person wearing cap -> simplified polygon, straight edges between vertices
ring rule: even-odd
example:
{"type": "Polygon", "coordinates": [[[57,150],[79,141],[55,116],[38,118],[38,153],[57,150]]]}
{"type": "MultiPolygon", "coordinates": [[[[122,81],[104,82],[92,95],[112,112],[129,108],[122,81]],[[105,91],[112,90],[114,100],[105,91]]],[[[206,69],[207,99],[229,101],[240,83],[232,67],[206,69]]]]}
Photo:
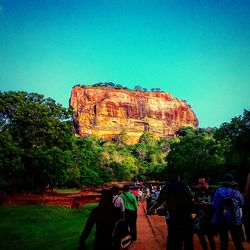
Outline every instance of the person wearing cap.
{"type": "Polygon", "coordinates": [[[242,222],[240,208],[243,207],[244,200],[242,195],[236,187],[238,184],[234,179],[233,174],[227,173],[229,174],[225,174],[221,182],[222,186],[216,190],[213,201],[212,200],[212,205],[214,209],[214,213],[212,219],[212,223],[217,225],[220,238],[220,250],[228,250],[228,233],[230,232],[236,250],[244,250],[241,237],[241,230],[242,222]],[[226,199],[234,199],[235,204],[237,205],[235,208],[235,219],[230,222],[229,224],[222,221],[221,212],[221,202],[226,199]]]}

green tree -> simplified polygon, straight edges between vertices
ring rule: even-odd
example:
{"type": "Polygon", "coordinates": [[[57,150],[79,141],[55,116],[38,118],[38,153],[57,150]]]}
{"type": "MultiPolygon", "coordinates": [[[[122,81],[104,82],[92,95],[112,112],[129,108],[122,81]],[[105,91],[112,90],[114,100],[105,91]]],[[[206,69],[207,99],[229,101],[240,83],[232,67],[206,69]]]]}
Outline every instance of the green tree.
{"type": "Polygon", "coordinates": [[[144,132],[140,137],[139,140],[139,144],[144,144],[149,146],[150,147],[155,147],[157,143],[157,141],[154,137],[152,133],[148,132],[144,132]]]}
{"type": "Polygon", "coordinates": [[[114,139],[116,144],[117,144],[118,147],[122,147],[128,144],[129,138],[127,133],[126,130],[122,130],[114,139]]]}
{"type": "Polygon", "coordinates": [[[168,144],[166,139],[157,140],[151,133],[148,132],[144,132],[139,139],[139,142],[132,150],[133,155],[138,159],[138,176],[142,179],[158,179],[160,180],[165,178],[162,174],[165,169],[167,164],[165,159],[167,154],[168,154],[168,150],[166,148],[164,144],[168,144]],[[163,150],[164,146],[166,150],[166,151],[163,150]]]}
{"type": "Polygon", "coordinates": [[[142,87],[138,85],[137,85],[133,88],[137,91],[141,91],[142,89],[142,87]]]}
{"type": "Polygon", "coordinates": [[[192,182],[196,182],[199,177],[204,177],[208,178],[217,179],[217,177],[223,170],[224,158],[220,146],[213,137],[198,135],[188,135],[181,138],[179,142],[173,143],[171,146],[171,150],[167,157],[168,165],[169,168],[172,167],[177,169],[182,177],[192,182]]]}
{"type": "Polygon", "coordinates": [[[225,162],[225,171],[233,173],[240,184],[240,189],[244,187],[246,181],[246,177],[249,171],[250,167],[250,110],[245,110],[242,116],[235,117],[228,123],[223,123],[220,128],[216,130],[215,135],[216,140],[223,146],[224,153],[226,161],[225,162]]]}
{"type": "Polygon", "coordinates": [[[125,145],[121,146],[111,142],[107,142],[104,146],[104,150],[102,156],[102,161],[101,165],[103,169],[108,169],[110,174],[111,174],[111,180],[115,180],[119,181],[126,180],[131,180],[138,172],[137,160],[131,153],[129,149],[129,146],[125,145]]]}
{"type": "MultiPolygon", "coordinates": [[[[71,149],[72,132],[71,111],[67,110],[50,98],[44,98],[44,96],[36,93],[18,92],[8,91],[10,92],[0,92],[0,131],[2,139],[8,144],[8,147],[13,147],[21,153],[10,163],[5,162],[4,168],[13,173],[13,161],[15,161],[15,168],[18,169],[19,178],[16,179],[15,185],[20,189],[32,189],[43,188],[48,185],[53,185],[55,177],[59,179],[58,174],[62,172],[66,167],[70,165],[71,160],[67,151],[71,149]],[[64,159],[63,163],[60,159],[64,159]]],[[[1,149],[3,159],[8,159],[8,151],[1,149]]]]}
{"type": "Polygon", "coordinates": [[[185,126],[183,127],[182,127],[178,130],[176,134],[179,136],[181,136],[194,135],[196,132],[195,128],[194,128],[190,126],[185,126]]]}
{"type": "Polygon", "coordinates": [[[17,183],[21,176],[24,166],[22,162],[22,159],[23,151],[20,147],[18,143],[11,137],[11,135],[6,132],[1,131],[0,134],[0,168],[0,190],[6,190],[6,191],[15,189],[17,183]]]}
{"type": "Polygon", "coordinates": [[[75,137],[74,140],[72,153],[74,161],[72,168],[73,173],[77,174],[75,181],[74,181],[76,185],[81,186],[87,184],[100,184],[107,180],[104,177],[108,174],[104,171],[106,170],[102,168],[102,154],[103,148],[102,146],[103,142],[94,137],[88,138],[83,138],[75,137]]]}

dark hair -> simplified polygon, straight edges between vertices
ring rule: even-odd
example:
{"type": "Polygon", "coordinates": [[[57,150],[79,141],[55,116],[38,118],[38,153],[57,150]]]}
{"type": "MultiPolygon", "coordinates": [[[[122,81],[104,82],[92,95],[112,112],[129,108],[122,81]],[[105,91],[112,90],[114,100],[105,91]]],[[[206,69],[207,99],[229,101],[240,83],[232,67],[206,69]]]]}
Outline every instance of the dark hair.
{"type": "Polygon", "coordinates": [[[170,167],[167,171],[167,175],[170,180],[178,180],[179,176],[179,172],[176,168],[172,167],[170,167]]]}
{"type": "Polygon", "coordinates": [[[239,184],[236,182],[235,183],[234,177],[231,173],[228,173],[224,175],[221,181],[221,184],[226,187],[235,187],[239,184]]]}
{"type": "Polygon", "coordinates": [[[113,195],[117,195],[119,192],[120,188],[117,186],[113,186],[111,190],[112,190],[113,195]]]}
{"type": "Polygon", "coordinates": [[[126,192],[130,191],[129,190],[129,185],[124,185],[123,190],[126,192]]]}
{"type": "Polygon", "coordinates": [[[107,189],[106,189],[102,190],[102,191],[100,199],[100,203],[106,203],[104,204],[112,203],[113,195],[112,191],[107,189]]]}

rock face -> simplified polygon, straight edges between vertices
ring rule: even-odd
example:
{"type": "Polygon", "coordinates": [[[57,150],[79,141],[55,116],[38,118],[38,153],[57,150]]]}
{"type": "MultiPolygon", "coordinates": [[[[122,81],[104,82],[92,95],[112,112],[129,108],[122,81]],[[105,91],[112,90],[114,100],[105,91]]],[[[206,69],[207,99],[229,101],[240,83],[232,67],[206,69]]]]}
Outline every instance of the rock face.
{"type": "Polygon", "coordinates": [[[101,87],[81,86],[75,86],[72,90],[70,105],[73,109],[73,117],[75,133],[82,137],[91,136],[91,135],[104,138],[113,138],[123,130],[127,133],[130,143],[136,143],[143,132],[151,132],[157,137],[165,137],[174,135],[179,128],[187,125],[197,127],[198,123],[196,116],[187,103],[171,96],[170,94],[162,92],[145,92],[101,87]]]}

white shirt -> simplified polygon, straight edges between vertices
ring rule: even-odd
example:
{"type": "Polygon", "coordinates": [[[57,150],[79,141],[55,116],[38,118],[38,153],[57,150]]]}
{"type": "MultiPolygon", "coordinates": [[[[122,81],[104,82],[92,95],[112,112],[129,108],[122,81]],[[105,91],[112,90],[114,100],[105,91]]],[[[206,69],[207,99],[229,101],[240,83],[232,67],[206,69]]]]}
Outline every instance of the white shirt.
{"type": "Polygon", "coordinates": [[[124,203],[123,204],[123,200],[120,196],[119,198],[119,195],[114,195],[112,201],[115,206],[116,207],[120,207],[122,212],[126,211],[125,210],[124,203]]]}

